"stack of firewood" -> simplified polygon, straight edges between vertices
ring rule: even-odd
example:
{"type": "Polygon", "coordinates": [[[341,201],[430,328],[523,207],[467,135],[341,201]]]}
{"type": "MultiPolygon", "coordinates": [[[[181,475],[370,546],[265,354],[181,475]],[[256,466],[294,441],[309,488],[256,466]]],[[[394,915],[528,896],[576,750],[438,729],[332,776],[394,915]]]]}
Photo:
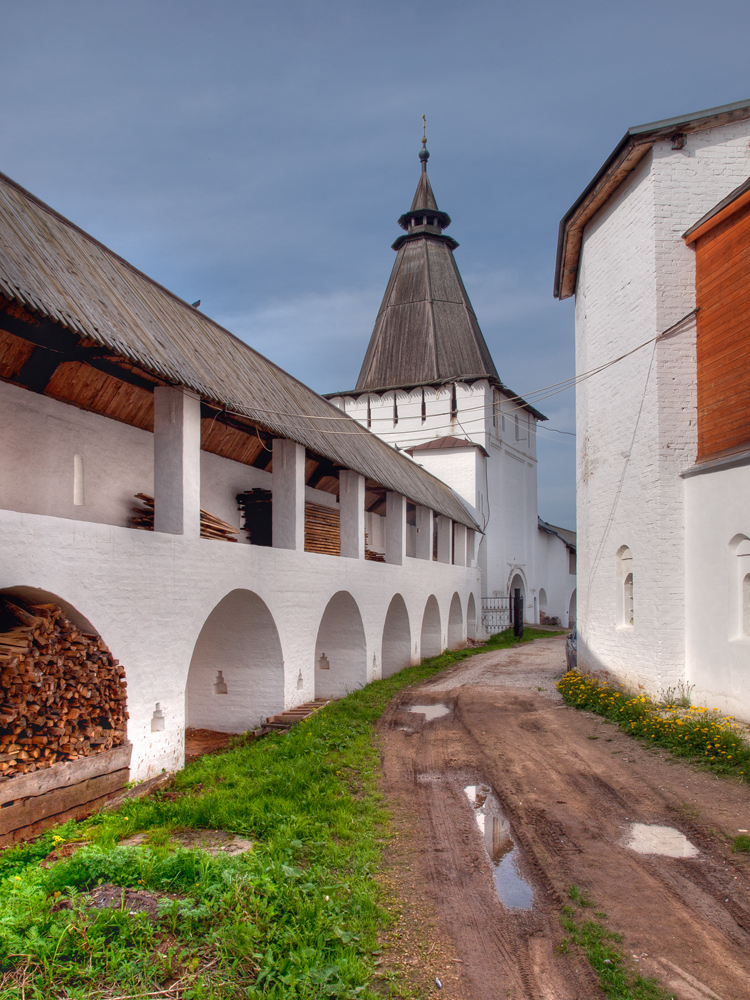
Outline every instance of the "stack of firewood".
{"type": "MultiPolygon", "coordinates": [[[[234,527],[201,508],[200,513],[200,537],[236,542],[240,529],[234,527]]],[[[154,530],[154,498],[143,493],[134,495],[143,503],[144,507],[134,507],[130,526],[144,530],[154,530]]]]}
{"type": "Polygon", "coordinates": [[[53,604],[33,605],[15,598],[0,598],[0,679],[3,701],[0,707],[0,779],[44,768],[57,762],[73,760],[110,749],[126,740],[126,673],[99,636],[87,634],[65,617],[61,609],[53,604]]]}

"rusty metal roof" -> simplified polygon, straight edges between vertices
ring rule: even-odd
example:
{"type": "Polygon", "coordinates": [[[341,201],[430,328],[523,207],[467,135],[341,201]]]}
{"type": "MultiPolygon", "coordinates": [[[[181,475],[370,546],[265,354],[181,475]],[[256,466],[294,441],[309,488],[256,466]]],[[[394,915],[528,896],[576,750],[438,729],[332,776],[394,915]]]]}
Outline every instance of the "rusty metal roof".
{"type": "Polygon", "coordinates": [[[474,529],[478,527],[459,498],[448,487],[202,313],[191,307],[5,176],[0,173],[0,293],[42,317],[51,320],[172,383],[183,385],[199,393],[205,399],[250,418],[277,435],[290,438],[341,466],[352,469],[386,487],[474,529]]]}

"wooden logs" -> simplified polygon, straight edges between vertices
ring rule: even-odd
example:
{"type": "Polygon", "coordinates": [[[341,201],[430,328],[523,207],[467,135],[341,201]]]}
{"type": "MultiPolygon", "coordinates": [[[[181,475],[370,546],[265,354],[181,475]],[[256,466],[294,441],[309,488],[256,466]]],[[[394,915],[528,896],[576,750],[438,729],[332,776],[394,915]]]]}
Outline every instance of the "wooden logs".
{"type": "Polygon", "coordinates": [[[126,741],[126,673],[99,636],[87,634],[65,617],[61,609],[53,604],[33,605],[14,597],[0,599],[0,688],[3,700],[0,706],[0,779],[41,769],[60,761],[69,761],[111,749],[126,741]]]}
{"type": "MultiPolygon", "coordinates": [[[[231,525],[205,510],[200,509],[200,537],[235,542],[240,529],[232,527],[231,525]]],[[[144,493],[135,494],[135,498],[142,501],[144,507],[134,507],[131,519],[131,526],[143,530],[154,530],[154,498],[144,493]]]]}
{"type": "Polygon", "coordinates": [[[304,545],[305,551],[340,556],[340,517],[338,509],[307,502],[305,502],[305,538],[304,545]]]}

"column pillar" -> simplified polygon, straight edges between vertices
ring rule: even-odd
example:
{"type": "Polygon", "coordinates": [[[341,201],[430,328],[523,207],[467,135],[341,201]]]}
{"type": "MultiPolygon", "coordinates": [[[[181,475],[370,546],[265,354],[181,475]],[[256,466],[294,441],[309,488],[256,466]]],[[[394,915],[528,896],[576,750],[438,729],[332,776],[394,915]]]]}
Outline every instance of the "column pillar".
{"type": "Polygon", "coordinates": [[[454,521],[453,530],[453,534],[454,552],[453,561],[455,565],[464,566],[468,566],[467,555],[467,526],[454,521]]]}
{"type": "Polygon", "coordinates": [[[198,539],[200,535],[200,457],[201,429],[200,396],[182,387],[165,386],[154,388],[154,493],[155,505],[154,530],[198,539]]]}
{"type": "Polygon", "coordinates": [[[365,477],[351,470],[340,470],[339,475],[340,542],[340,556],[364,560],[365,550],[365,477]]]}
{"type": "Polygon", "coordinates": [[[386,547],[385,560],[387,564],[402,565],[405,558],[406,528],[406,498],[398,493],[388,491],[386,495],[386,547]]]}
{"type": "Polygon", "coordinates": [[[305,507],[305,447],[289,439],[274,439],[272,443],[273,450],[272,469],[272,546],[300,551],[304,551],[305,507]]]}
{"type": "Polygon", "coordinates": [[[438,515],[437,520],[437,561],[443,563],[452,563],[452,520],[446,516],[442,515],[438,515]]]}
{"type": "Polygon", "coordinates": [[[417,504],[416,511],[416,558],[432,561],[433,556],[433,513],[431,509],[417,504]]]}

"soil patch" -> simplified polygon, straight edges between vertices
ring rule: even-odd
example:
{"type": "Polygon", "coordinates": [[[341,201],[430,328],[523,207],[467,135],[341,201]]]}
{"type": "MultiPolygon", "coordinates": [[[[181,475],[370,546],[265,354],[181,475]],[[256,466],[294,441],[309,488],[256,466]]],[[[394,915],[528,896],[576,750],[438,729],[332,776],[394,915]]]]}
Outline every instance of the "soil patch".
{"type": "Polygon", "coordinates": [[[225,749],[232,737],[232,734],[205,729],[187,728],[185,734],[185,764],[190,763],[198,759],[203,755],[217,753],[225,749]]]}
{"type": "Polygon", "coordinates": [[[566,953],[559,916],[571,885],[579,886],[608,917],[607,927],[620,933],[633,970],[653,976],[682,1000],[750,1000],[750,858],[731,851],[738,830],[750,828],[749,786],[700,771],[664,752],[644,747],[601,718],[565,706],[553,685],[566,663],[562,636],[475,657],[396,699],[380,723],[386,795],[396,806],[397,825],[408,811],[410,826],[399,826],[399,835],[409,837],[417,880],[464,965],[466,998],[599,998],[602,994],[592,970],[574,947],[566,953]],[[496,798],[516,850],[519,872],[533,888],[533,904],[529,911],[502,906],[493,884],[492,833],[479,830],[466,786],[487,786],[496,798]],[[699,851],[694,857],[639,852],[628,845],[635,826],[673,829],[699,851]],[[411,705],[439,701],[452,706],[452,713],[432,720],[409,711],[411,705]]]}
{"type": "MultiPolygon", "coordinates": [[[[221,854],[233,856],[252,850],[254,844],[251,840],[236,835],[224,830],[206,828],[208,829],[195,829],[175,830],[170,832],[169,841],[170,845],[190,849],[199,849],[215,856],[221,854]]],[[[151,841],[147,832],[142,832],[121,840],[118,846],[151,846],[151,841]]]]}

